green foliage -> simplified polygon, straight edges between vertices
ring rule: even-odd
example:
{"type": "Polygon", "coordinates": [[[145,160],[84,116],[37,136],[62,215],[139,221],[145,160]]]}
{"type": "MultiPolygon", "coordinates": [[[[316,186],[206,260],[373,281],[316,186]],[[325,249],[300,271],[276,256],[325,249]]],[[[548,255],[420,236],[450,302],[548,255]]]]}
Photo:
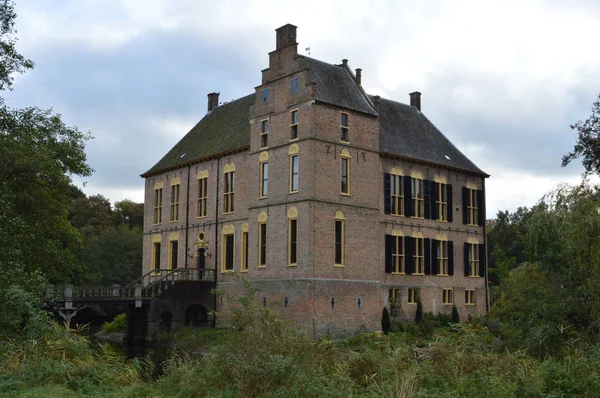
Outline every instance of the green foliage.
{"type": "Polygon", "coordinates": [[[417,301],[416,305],[415,322],[419,322],[423,320],[423,308],[421,300],[420,301],[420,297],[417,301]]]}
{"type": "Polygon", "coordinates": [[[382,329],[384,333],[384,334],[388,334],[391,330],[391,321],[389,312],[386,306],[383,308],[382,317],[382,329]]]}
{"type": "Polygon", "coordinates": [[[126,326],[126,313],[121,313],[114,318],[113,321],[109,322],[105,322],[102,326],[102,331],[109,333],[112,332],[122,332],[125,330],[126,326]]]}
{"type": "Polygon", "coordinates": [[[114,204],[114,213],[115,221],[117,225],[121,224],[125,224],[132,228],[136,228],[143,229],[144,207],[144,203],[136,203],[130,200],[126,199],[114,204]]]}
{"type": "MultiPolygon", "coordinates": [[[[43,285],[44,278],[54,282],[70,281],[77,266],[72,254],[68,248],[78,241],[78,233],[67,220],[67,214],[71,199],[71,177],[76,176],[89,176],[92,170],[86,163],[84,143],[91,138],[89,134],[80,132],[77,128],[65,125],[58,114],[33,107],[21,109],[10,109],[0,97],[0,209],[0,240],[3,245],[0,267],[3,271],[4,286],[17,285],[32,292],[43,285]]],[[[21,73],[33,67],[33,63],[18,53],[16,49],[14,1],[1,1],[0,6],[0,48],[2,55],[0,62],[0,90],[11,89],[14,73],[21,73]]]]}
{"type": "Polygon", "coordinates": [[[562,157],[562,166],[565,167],[574,159],[582,157],[582,161],[586,175],[593,173],[599,174],[600,169],[600,94],[597,100],[593,103],[592,112],[589,118],[584,121],[579,121],[569,127],[577,132],[577,140],[573,151],[562,157]]]}
{"type": "Polygon", "coordinates": [[[4,394],[24,395],[35,396],[31,389],[47,392],[42,395],[48,395],[47,391],[60,391],[61,396],[76,395],[121,395],[124,387],[129,387],[141,382],[146,374],[151,374],[153,365],[143,360],[135,360],[126,363],[120,355],[112,351],[109,346],[99,345],[94,349],[86,338],[81,336],[81,331],[70,331],[60,326],[49,327],[42,337],[21,342],[7,341],[0,343],[3,354],[0,360],[0,390],[4,394]]]}
{"type": "Polygon", "coordinates": [[[456,305],[453,305],[451,315],[451,322],[454,323],[459,323],[460,321],[460,317],[456,305]]]}
{"type": "Polygon", "coordinates": [[[69,217],[71,224],[81,232],[84,237],[92,235],[98,235],[114,226],[114,220],[110,201],[101,195],[95,195],[88,197],[84,195],[72,201],[69,213],[69,217]]]}
{"type": "Polygon", "coordinates": [[[14,28],[15,22],[17,15],[14,10],[14,1],[5,0],[0,3],[0,50],[2,54],[2,60],[0,63],[0,90],[12,89],[13,77],[14,73],[23,73],[25,70],[33,68],[33,62],[17,52],[16,47],[17,40],[15,36],[16,32],[14,28]]]}
{"type": "Polygon", "coordinates": [[[82,265],[82,273],[80,277],[82,284],[95,284],[108,286],[114,284],[125,285],[139,276],[142,268],[142,231],[138,228],[131,228],[124,224],[117,227],[111,227],[97,235],[89,235],[84,239],[83,247],[78,250],[77,256],[82,265]]]}
{"type": "Polygon", "coordinates": [[[38,338],[47,331],[49,323],[49,314],[40,307],[42,307],[39,296],[18,287],[11,286],[4,289],[0,289],[0,302],[4,303],[0,307],[0,340],[5,339],[31,339],[38,338]]]}

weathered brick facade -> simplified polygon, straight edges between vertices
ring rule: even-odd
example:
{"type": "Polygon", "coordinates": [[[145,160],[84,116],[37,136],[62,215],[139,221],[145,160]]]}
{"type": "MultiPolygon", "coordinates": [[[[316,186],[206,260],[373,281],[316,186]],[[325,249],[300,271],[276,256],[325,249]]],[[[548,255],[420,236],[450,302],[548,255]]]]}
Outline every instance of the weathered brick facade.
{"type": "MultiPolygon", "coordinates": [[[[296,28],[290,24],[277,29],[277,49],[269,54],[269,68],[262,71],[262,83],[255,88],[255,95],[214,107],[214,94],[209,95],[209,114],[153,168],[143,175],[146,180],[144,244],[144,273],[156,268],[199,266],[198,249],[204,249],[204,267],[218,269],[218,288],[235,293],[241,288],[239,277],[250,279],[260,290],[259,295],[265,304],[307,333],[318,336],[328,333],[336,335],[380,329],[382,308],[388,305],[390,289],[398,289],[401,317],[413,318],[416,304],[408,302],[409,289],[417,289],[424,311],[449,313],[454,303],[463,319],[485,313],[487,308],[485,252],[485,174],[461,154],[420,112],[420,94],[415,93],[412,107],[366,95],[345,60],[341,65],[330,65],[297,54],[296,28]],[[416,195],[434,213],[436,182],[452,187],[451,198],[445,198],[447,212],[452,214],[452,221],[389,214],[385,203],[390,200],[385,173],[400,175],[405,184],[412,184],[410,178],[421,180],[426,192],[416,195]],[[406,272],[402,274],[388,272],[392,253],[386,242],[386,235],[403,237],[406,272]],[[452,242],[453,254],[447,261],[454,269],[452,275],[442,276],[432,271],[441,267],[435,248],[439,241],[452,242]],[[427,250],[424,275],[416,275],[409,264],[418,253],[408,250],[412,241],[418,246],[420,238],[427,250]],[[231,142],[239,139],[231,129],[210,121],[220,117],[225,119],[240,118],[241,138],[229,147],[216,141],[220,135],[231,142]],[[289,217],[297,220],[297,264],[289,266],[289,217]],[[225,212],[226,190],[225,172],[235,174],[234,212],[225,212]],[[335,262],[335,220],[343,222],[343,266],[335,262]],[[198,217],[199,178],[207,178],[206,216],[198,217]],[[259,266],[259,223],[266,224],[266,260],[264,268],[259,266]],[[171,184],[179,185],[178,221],[171,221],[171,184]],[[291,156],[298,156],[298,190],[290,192],[291,156]],[[349,163],[348,194],[341,192],[341,159],[349,163]],[[261,162],[268,162],[268,194],[261,195],[261,162]],[[162,185],[162,219],[155,224],[155,194],[162,185]],[[347,139],[341,140],[342,112],[348,116],[347,139]],[[248,240],[247,270],[242,270],[244,252],[243,241],[246,231],[248,240]],[[292,110],[298,113],[297,138],[292,139],[292,110]],[[472,243],[479,263],[464,259],[469,247],[472,243]],[[234,248],[228,255],[224,234],[233,234],[234,248]],[[443,304],[443,289],[453,289],[450,303],[443,304]],[[178,240],[176,264],[168,242],[178,240]],[[480,220],[463,222],[467,212],[475,212],[480,220]],[[262,136],[264,121],[268,123],[267,146],[262,136]],[[466,303],[466,289],[474,291],[471,304],[466,303]],[[227,115],[228,110],[242,108],[248,112],[227,115]],[[232,252],[234,269],[229,270],[227,258],[232,252]],[[205,134],[195,142],[194,134],[205,134]],[[215,149],[201,149],[210,143],[215,149]]],[[[216,300],[219,322],[226,322],[229,311],[226,301],[216,300]]],[[[413,205],[413,191],[408,190],[402,200],[409,209],[413,205]]]]}

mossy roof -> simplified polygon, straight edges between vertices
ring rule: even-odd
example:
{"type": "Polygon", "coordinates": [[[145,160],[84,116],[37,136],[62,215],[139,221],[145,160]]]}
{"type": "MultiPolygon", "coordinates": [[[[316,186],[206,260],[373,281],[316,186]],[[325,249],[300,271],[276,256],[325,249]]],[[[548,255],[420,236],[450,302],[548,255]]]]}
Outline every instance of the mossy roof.
{"type": "Polygon", "coordinates": [[[239,99],[220,105],[204,116],[168,153],[150,169],[141,176],[146,177],[150,175],[179,167],[221,154],[243,149],[249,145],[250,139],[249,108],[254,103],[255,95],[251,94],[239,99]]]}

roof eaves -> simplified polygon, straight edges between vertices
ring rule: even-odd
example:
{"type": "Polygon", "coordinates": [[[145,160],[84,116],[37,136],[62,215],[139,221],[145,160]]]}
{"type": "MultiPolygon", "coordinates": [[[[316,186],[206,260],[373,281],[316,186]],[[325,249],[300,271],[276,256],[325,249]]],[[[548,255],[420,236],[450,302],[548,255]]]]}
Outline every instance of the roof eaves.
{"type": "Polygon", "coordinates": [[[479,173],[474,171],[447,165],[440,164],[415,158],[412,158],[387,152],[380,152],[380,156],[386,158],[395,159],[429,166],[433,166],[439,168],[450,170],[481,177],[488,178],[491,176],[484,172],[479,173]]]}
{"type": "Polygon", "coordinates": [[[246,151],[250,149],[249,144],[244,146],[203,157],[199,158],[180,164],[163,168],[158,170],[149,171],[144,173],[139,176],[142,178],[146,178],[160,174],[166,172],[189,166],[207,161],[246,151]]]}

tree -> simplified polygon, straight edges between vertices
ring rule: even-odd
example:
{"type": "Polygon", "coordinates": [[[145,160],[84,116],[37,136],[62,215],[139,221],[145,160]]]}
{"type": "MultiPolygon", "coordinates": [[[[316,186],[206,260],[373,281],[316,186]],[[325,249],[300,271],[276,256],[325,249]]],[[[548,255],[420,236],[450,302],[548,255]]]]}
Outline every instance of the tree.
{"type": "Polygon", "coordinates": [[[4,0],[0,2],[0,90],[12,89],[13,77],[14,73],[23,73],[28,69],[33,68],[34,63],[17,52],[16,47],[16,31],[14,28],[15,20],[17,16],[14,10],[14,1],[4,0]]]}
{"type": "Polygon", "coordinates": [[[117,227],[112,227],[97,235],[90,235],[85,238],[83,245],[78,254],[78,258],[82,266],[81,283],[85,284],[106,285],[119,284],[124,285],[129,283],[140,276],[142,268],[142,232],[140,228],[129,228],[125,223],[117,227]]]}
{"type": "Polygon", "coordinates": [[[110,202],[108,199],[101,195],[94,195],[87,198],[85,195],[73,200],[69,214],[69,218],[73,226],[79,230],[85,238],[92,234],[97,235],[110,228],[115,225],[115,222],[110,202]]]}
{"type": "MultiPolygon", "coordinates": [[[[77,128],[65,125],[58,114],[34,107],[10,109],[0,97],[0,239],[3,249],[0,253],[0,267],[3,273],[3,286],[15,285],[30,290],[41,287],[45,281],[57,282],[70,280],[76,268],[74,257],[69,248],[79,239],[78,233],[69,222],[67,217],[72,195],[71,176],[89,176],[92,171],[86,162],[84,144],[90,137],[89,133],[82,133],[77,128]]],[[[33,63],[18,53],[16,49],[14,1],[0,0],[0,90],[12,89],[13,75],[34,67],[33,63]]],[[[0,300],[8,299],[4,291],[0,291],[0,300]]]]}
{"type": "Polygon", "coordinates": [[[144,210],[144,203],[136,203],[130,200],[126,199],[114,204],[114,212],[115,220],[117,224],[122,223],[126,224],[130,227],[134,227],[143,228],[144,210]]]}
{"type": "Polygon", "coordinates": [[[593,104],[592,112],[589,118],[584,121],[579,121],[569,127],[577,132],[577,140],[575,145],[573,151],[562,157],[562,166],[565,167],[575,158],[583,157],[582,163],[585,169],[585,176],[593,173],[600,174],[600,94],[593,104]]]}

